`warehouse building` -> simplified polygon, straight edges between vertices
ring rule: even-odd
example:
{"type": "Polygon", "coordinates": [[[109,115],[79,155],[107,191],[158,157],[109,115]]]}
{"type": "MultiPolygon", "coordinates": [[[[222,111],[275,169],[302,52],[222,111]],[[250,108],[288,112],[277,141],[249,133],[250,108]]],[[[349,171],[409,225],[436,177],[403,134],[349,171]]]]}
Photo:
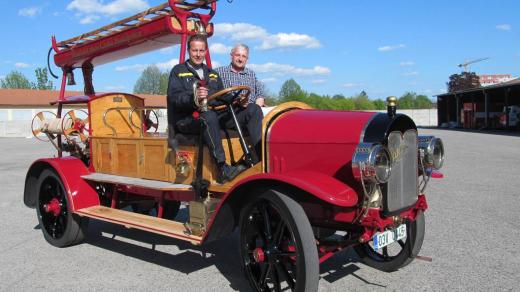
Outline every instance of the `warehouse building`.
{"type": "Polygon", "coordinates": [[[513,106],[520,106],[520,77],[503,83],[482,87],[442,94],[437,96],[438,120],[438,127],[456,127],[476,129],[504,128],[517,125],[510,125],[509,113],[503,109],[513,106]]]}

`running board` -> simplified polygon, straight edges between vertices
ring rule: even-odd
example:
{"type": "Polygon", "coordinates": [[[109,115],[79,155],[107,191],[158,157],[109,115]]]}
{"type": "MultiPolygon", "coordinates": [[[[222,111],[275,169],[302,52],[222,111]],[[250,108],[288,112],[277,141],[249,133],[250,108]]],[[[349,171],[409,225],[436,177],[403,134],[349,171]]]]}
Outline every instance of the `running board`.
{"type": "Polygon", "coordinates": [[[127,228],[133,228],[142,230],[190,242],[195,245],[200,245],[202,242],[202,236],[191,235],[188,229],[184,225],[183,223],[140,214],[102,206],[94,206],[75,211],[75,213],[81,216],[88,217],[125,226],[127,228]]]}
{"type": "Polygon", "coordinates": [[[174,184],[169,182],[161,181],[130,177],[99,173],[92,173],[90,174],[81,176],[82,179],[92,181],[104,183],[118,184],[123,185],[128,185],[164,191],[193,191],[192,185],[180,184],[174,184]]]}

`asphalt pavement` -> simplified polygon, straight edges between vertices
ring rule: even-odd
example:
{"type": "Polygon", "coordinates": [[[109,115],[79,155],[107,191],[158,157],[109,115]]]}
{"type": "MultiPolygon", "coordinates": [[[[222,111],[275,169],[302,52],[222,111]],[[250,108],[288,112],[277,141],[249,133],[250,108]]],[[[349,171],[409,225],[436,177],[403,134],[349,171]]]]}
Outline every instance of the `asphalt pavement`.
{"type": "MultiPolygon", "coordinates": [[[[420,129],[420,134],[433,134],[444,140],[447,156],[443,170],[444,178],[431,180],[427,190],[426,235],[420,255],[431,257],[433,262],[416,260],[406,267],[394,273],[386,273],[375,270],[359,262],[355,254],[349,250],[343,251],[321,265],[320,291],[519,291],[518,282],[520,271],[520,137],[515,135],[430,129],[420,129]]],[[[87,242],[67,248],[56,248],[45,242],[38,223],[35,210],[25,207],[23,203],[24,180],[27,169],[34,160],[41,157],[51,157],[56,153],[51,145],[34,139],[14,138],[0,138],[0,291],[32,291],[36,290],[75,291],[249,291],[249,287],[240,266],[236,233],[224,239],[199,247],[177,240],[97,221],[91,220],[87,242]]]]}

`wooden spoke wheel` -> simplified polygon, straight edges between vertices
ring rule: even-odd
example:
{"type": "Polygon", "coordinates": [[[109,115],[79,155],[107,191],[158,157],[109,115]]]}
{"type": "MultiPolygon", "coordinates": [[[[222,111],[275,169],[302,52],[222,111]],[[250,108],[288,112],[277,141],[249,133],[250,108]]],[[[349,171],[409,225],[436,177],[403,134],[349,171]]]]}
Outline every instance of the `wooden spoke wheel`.
{"type": "Polygon", "coordinates": [[[33,117],[33,119],[31,123],[31,128],[33,136],[37,139],[41,141],[48,142],[49,140],[49,136],[45,135],[46,136],[41,136],[42,132],[42,128],[44,124],[45,121],[48,121],[56,118],[56,114],[53,112],[47,111],[43,111],[38,113],[33,117]]]}
{"type": "Polygon", "coordinates": [[[74,137],[79,137],[80,141],[84,143],[88,140],[89,129],[88,114],[83,110],[70,110],[63,116],[61,124],[61,128],[62,132],[66,139],[70,143],[74,137]]]}
{"type": "MultiPolygon", "coordinates": [[[[248,98],[251,92],[251,89],[247,86],[234,86],[219,91],[211,95],[207,98],[208,103],[214,100],[225,101],[223,98],[225,95],[232,94],[232,96],[231,100],[227,99],[225,100],[228,100],[230,105],[231,104],[239,100],[243,100],[244,98],[248,98]]],[[[224,105],[216,106],[215,109],[219,110],[224,109],[228,106],[226,104],[224,105]]]]}
{"type": "Polygon", "coordinates": [[[272,189],[263,194],[251,204],[245,208],[241,215],[240,226],[240,252],[245,273],[254,291],[280,291],[289,289],[293,291],[317,291],[319,276],[319,261],[315,239],[309,222],[302,207],[289,197],[272,189]]]}
{"type": "Polygon", "coordinates": [[[38,190],[38,197],[37,214],[40,226],[46,240],[52,245],[58,247],[63,247],[79,243],[83,240],[88,224],[88,218],[81,218],[71,213],[69,207],[69,203],[66,192],[60,177],[53,171],[53,170],[47,169],[42,172],[39,178],[37,192],[38,190]]]}
{"type": "Polygon", "coordinates": [[[388,272],[393,272],[409,264],[419,252],[422,246],[425,230],[425,220],[423,212],[419,212],[415,221],[406,223],[407,231],[407,237],[383,248],[375,249],[372,241],[353,247],[364,263],[376,269],[388,272]]]}

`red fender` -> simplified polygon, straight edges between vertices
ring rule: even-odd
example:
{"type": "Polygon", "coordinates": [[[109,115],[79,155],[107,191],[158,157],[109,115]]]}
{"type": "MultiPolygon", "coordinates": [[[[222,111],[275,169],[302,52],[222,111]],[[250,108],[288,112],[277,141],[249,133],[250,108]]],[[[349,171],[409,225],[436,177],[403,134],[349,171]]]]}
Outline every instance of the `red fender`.
{"type": "Polygon", "coordinates": [[[263,173],[251,176],[241,181],[232,188],[226,195],[226,197],[236,189],[252,181],[261,180],[273,180],[282,182],[287,184],[292,185],[305,191],[330,204],[342,207],[354,207],[358,202],[358,193],[348,185],[330,176],[318,172],[308,171],[290,171],[282,174],[263,173]]]}
{"type": "Polygon", "coordinates": [[[284,173],[263,173],[247,177],[236,184],[226,193],[217,209],[215,213],[216,217],[211,220],[208,227],[208,231],[202,241],[211,241],[219,238],[226,234],[230,233],[238,222],[234,222],[232,206],[226,202],[234,200],[232,194],[236,192],[241,192],[240,189],[256,182],[262,181],[262,185],[269,185],[269,182],[279,185],[290,185],[300,189],[332,205],[343,207],[355,207],[358,201],[358,193],[348,185],[328,175],[322,173],[310,171],[292,171],[284,173]]]}
{"type": "Polygon", "coordinates": [[[73,157],[63,157],[61,158],[50,158],[40,159],[34,162],[29,169],[26,179],[24,198],[25,204],[30,207],[35,207],[37,199],[36,187],[35,184],[41,172],[46,168],[53,168],[60,177],[67,193],[68,199],[70,203],[70,211],[74,211],[96,205],[100,205],[99,197],[94,188],[81,178],[82,175],[86,175],[90,173],[88,169],[80,159],[73,157]]]}

